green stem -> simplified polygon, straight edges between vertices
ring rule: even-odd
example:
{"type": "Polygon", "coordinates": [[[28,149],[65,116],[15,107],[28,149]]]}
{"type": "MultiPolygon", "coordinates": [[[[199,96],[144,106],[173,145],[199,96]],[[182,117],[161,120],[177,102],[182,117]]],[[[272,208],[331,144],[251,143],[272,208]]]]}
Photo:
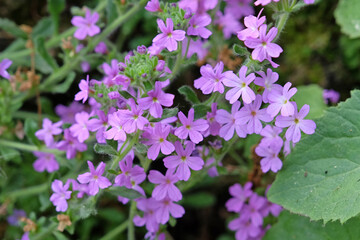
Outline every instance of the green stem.
{"type": "Polygon", "coordinates": [[[53,223],[49,226],[48,226],[46,230],[42,232],[31,238],[31,239],[35,240],[48,239],[48,235],[49,235],[55,230],[58,225],[58,223],[53,223]]]}
{"type": "Polygon", "coordinates": [[[133,221],[134,215],[135,217],[136,206],[136,202],[132,200],[131,202],[129,214],[128,223],[128,240],[135,240],[135,231],[133,221]]]}
{"type": "Polygon", "coordinates": [[[62,152],[58,150],[54,149],[49,149],[40,147],[40,149],[38,146],[32,145],[16,142],[0,139],[0,144],[1,146],[5,146],[22,150],[31,152],[36,151],[46,152],[56,154],[62,154],[62,152]]]}
{"type": "Polygon", "coordinates": [[[121,225],[120,225],[109,232],[104,236],[99,240],[110,240],[117,239],[116,237],[126,229],[128,225],[128,221],[123,222],[121,225]]]}
{"type": "Polygon", "coordinates": [[[184,57],[186,60],[188,52],[190,44],[191,39],[189,38],[187,38],[187,44],[185,53],[184,57]]]}
{"type": "Polygon", "coordinates": [[[276,38],[275,37],[274,42],[276,42],[280,36],[281,32],[282,32],[289,17],[290,13],[291,12],[282,12],[284,13],[280,15],[280,17],[276,23],[276,25],[275,25],[278,30],[278,32],[276,38]]]}
{"type": "Polygon", "coordinates": [[[22,197],[28,195],[35,195],[44,192],[48,187],[48,183],[43,183],[43,184],[31,187],[26,188],[13,191],[6,194],[6,197],[9,198],[14,199],[21,196],[22,197]]]}
{"type": "MultiPolygon", "coordinates": [[[[29,118],[31,119],[38,120],[39,118],[39,117],[38,113],[23,111],[17,111],[12,114],[13,118],[24,119],[26,119],[25,120],[29,118]]],[[[48,118],[52,121],[58,121],[59,119],[58,117],[50,116],[51,115],[42,114],[41,117],[44,118],[48,118]]]]}
{"type": "Polygon", "coordinates": [[[176,57],[177,58],[173,69],[172,72],[172,78],[173,80],[176,76],[181,67],[182,61],[183,63],[182,50],[182,44],[180,43],[178,43],[178,51],[179,51],[176,57]]]}

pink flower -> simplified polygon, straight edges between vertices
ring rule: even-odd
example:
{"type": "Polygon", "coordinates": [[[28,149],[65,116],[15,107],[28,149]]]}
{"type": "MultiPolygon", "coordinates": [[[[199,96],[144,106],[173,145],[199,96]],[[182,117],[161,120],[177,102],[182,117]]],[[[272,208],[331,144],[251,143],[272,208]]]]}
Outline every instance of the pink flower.
{"type": "Polygon", "coordinates": [[[237,101],[232,105],[231,111],[231,114],[229,113],[225,110],[221,109],[217,110],[217,113],[215,117],[216,121],[222,125],[219,132],[219,136],[223,138],[227,141],[231,139],[234,134],[235,129],[237,134],[240,137],[245,138],[247,134],[246,125],[235,120],[239,110],[241,102],[237,101]]]}
{"type": "Polygon", "coordinates": [[[173,30],[173,22],[171,18],[167,18],[166,21],[166,27],[163,21],[159,19],[157,21],[159,27],[162,33],[158,34],[153,40],[153,43],[158,46],[161,47],[167,48],[170,52],[173,51],[177,50],[177,41],[182,41],[185,37],[185,31],[181,30],[173,30]]]}
{"type": "Polygon", "coordinates": [[[155,126],[152,128],[147,128],[143,134],[143,138],[148,139],[144,144],[152,146],[147,150],[147,155],[149,159],[154,160],[157,158],[160,151],[165,155],[168,155],[172,153],[175,149],[174,145],[170,142],[166,140],[170,132],[170,126],[166,125],[164,125],[161,123],[155,123],[155,126]]]}
{"type": "Polygon", "coordinates": [[[131,97],[128,101],[131,109],[129,110],[118,110],[118,116],[122,122],[123,123],[122,127],[126,133],[132,133],[137,131],[138,129],[143,130],[146,124],[150,123],[149,122],[146,118],[142,116],[143,112],[142,108],[138,107],[135,102],[131,97]]]}
{"type": "Polygon", "coordinates": [[[262,95],[263,101],[265,103],[269,103],[268,96],[272,91],[276,91],[281,93],[282,89],[282,86],[278,84],[273,84],[278,80],[279,76],[278,73],[274,72],[269,68],[267,70],[267,74],[261,71],[257,72],[261,77],[256,77],[254,83],[259,86],[264,87],[265,89],[262,95]]]}
{"type": "Polygon", "coordinates": [[[225,39],[229,39],[233,34],[235,34],[240,31],[243,27],[240,23],[231,13],[227,12],[224,14],[220,11],[219,10],[216,14],[216,18],[215,23],[222,29],[224,36],[225,39]]]}
{"type": "Polygon", "coordinates": [[[270,104],[267,109],[267,113],[271,115],[273,117],[277,115],[281,110],[281,116],[289,116],[294,114],[294,108],[291,102],[289,101],[292,96],[297,92],[297,89],[295,88],[290,89],[291,85],[290,81],[284,85],[282,92],[274,91],[272,91],[268,96],[268,97],[270,104]]]}
{"type": "Polygon", "coordinates": [[[78,138],[79,142],[83,142],[87,139],[88,139],[90,134],[89,133],[88,127],[90,115],[86,112],[80,112],[75,115],[76,124],[72,125],[70,128],[70,130],[73,136],[78,138]]]}
{"type": "Polygon", "coordinates": [[[196,157],[192,156],[191,155],[195,148],[195,144],[191,142],[187,142],[185,150],[183,149],[182,144],[178,141],[176,142],[175,143],[175,150],[177,154],[178,155],[165,157],[164,160],[164,165],[169,169],[176,169],[175,175],[181,180],[187,181],[190,177],[191,173],[190,174],[190,169],[197,171],[202,169],[204,162],[200,157],[196,157]]]}
{"type": "Polygon", "coordinates": [[[120,114],[119,109],[118,111],[108,115],[108,122],[111,127],[110,129],[105,132],[104,133],[104,137],[107,139],[112,139],[118,141],[125,141],[126,139],[126,134],[122,126],[124,122],[124,120],[120,118],[120,114]]]}
{"type": "Polygon", "coordinates": [[[70,159],[75,157],[78,150],[80,152],[86,151],[87,147],[87,145],[78,141],[78,139],[74,137],[71,133],[69,129],[65,129],[64,132],[64,140],[60,141],[56,146],[59,150],[66,151],[66,155],[67,159],[70,159]]]}
{"type": "Polygon", "coordinates": [[[62,121],[60,121],[56,123],[53,124],[52,121],[47,118],[44,118],[42,126],[43,128],[35,132],[35,136],[40,140],[42,140],[45,142],[46,146],[50,147],[54,142],[53,134],[54,135],[58,135],[62,133],[62,127],[61,129],[62,123],[62,121]]]}
{"type": "Polygon", "coordinates": [[[262,125],[261,121],[266,122],[270,122],[273,118],[269,115],[266,113],[266,109],[260,109],[260,108],[262,104],[262,99],[261,95],[257,95],[255,100],[253,103],[249,104],[245,104],[243,108],[237,113],[237,117],[236,122],[238,122],[238,124],[246,124],[247,126],[247,133],[250,134],[254,133],[258,134],[260,133],[262,129],[262,125]]]}
{"type": "Polygon", "coordinates": [[[261,161],[260,162],[261,168],[264,173],[268,172],[270,170],[276,173],[278,171],[282,168],[282,162],[278,156],[279,153],[281,149],[281,146],[279,149],[279,147],[275,145],[265,146],[261,144],[260,144],[256,147],[255,151],[258,156],[263,157],[261,161]]]}
{"type": "Polygon", "coordinates": [[[148,178],[151,183],[158,184],[154,189],[151,196],[157,200],[161,200],[167,197],[174,201],[178,201],[182,199],[182,195],[180,191],[175,185],[175,183],[179,180],[177,176],[173,173],[173,169],[168,169],[165,176],[160,173],[159,171],[155,170],[150,170],[148,177],[148,178]]]}
{"type": "Polygon", "coordinates": [[[95,25],[99,18],[99,14],[95,11],[92,15],[90,10],[86,8],[86,11],[85,18],[80,16],[74,16],[71,21],[71,22],[74,26],[78,27],[74,34],[74,37],[80,40],[81,40],[85,39],[87,35],[91,37],[101,32],[99,27],[95,25]]]}
{"type": "Polygon", "coordinates": [[[179,119],[182,124],[183,125],[179,127],[175,130],[174,134],[181,139],[185,139],[189,136],[191,141],[197,144],[203,140],[203,136],[200,132],[206,131],[207,130],[209,126],[206,121],[207,120],[201,119],[199,119],[194,121],[194,110],[195,109],[191,108],[188,114],[188,118],[180,111],[178,114],[179,119]]]}
{"type": "Polygon", "coordinates": [[[211,22],[211,17],[208,15],[195,15],[190,19],[189,24],[190,25],[187,31],[187,34],[190,35],[195,36],[199,36],[205,39],[209,38],[209,37],[212,33],[211,31],[206,28],[205,27],[209,25],[211,22]]]}
{"type": "Polygon", "coordinates": [[[107,47],[105,43],[106,42],[100,42],[94,49],[95,53],[104,54],[106,54],[108,52],[107,47]]]}
{"type": "Polygon", "coordinates": [[[297,112],[297,106],[295,102],[293,102],[294,109],[294,114],[290,116],[278,116],[276,119],[275,125],[282,128],[289,127],[287,130],[285,134],[286,139],[289,140],[293,141],[293,143],[296,143],[300,141],[301,135],[301,131],[302,131],[307,134],[312,134],[315,132],[316,126],[315,122],[311,120],[306,120],[304,119],[309,112],[310,108],[309,105],[305,104],[300,110],[301,111],[297,112]]]}
{"type": "Polygon", "coordinates": [[[273,62],[272,59],[274,57],[276,58],[280,56],[280,54],[283,50],[280,46],[275,43],[270,42],[273,41],[277,34],[278,30],[277,28],[273,27],[271,28],[267,34],[266,35],[267,25],[263,24],[265,25],[260,26],[259,33],[259,38],[247,38],[244,43],[248,47],[254,49],[252,53],[252,58],[260,61],[261,62],[265,60],[266,59],[271,63],[274,68],[278,67],[279,65],[273,62]]]}
{"type": "Polygon", "coordinates": [[[238,32],[237,36],[239,39],[240,40],[244,41],[248,38],[258,38],[260,34],[259,31],[260,26],[266,21],[266,17],[264,16],[263,16],[260,18],[259,18],[262,12],[262,10],[261,10],[258,15],[257,17],[251,15],[244,18],[244,24],[247,28],[243,30],[238,32]]]}
{"type": "Polygon", "coordinates": [[[133,168],[133,157],[132,157],[128,155],[124,159],[119,162],[119,166],[121,173],[115,177],[115,184],[120,186],[124,186],[128,188],[132,188],[134,186],[132,185],[137,185],[144,181],[146,177],[146,173],[145,173],[143,168],[137,165],[136,164],[133,168]]]}
{"type": "Polygon", "coordinates": [[[239,213],[242,210],[243,206],[248,199],[253,193],[251,189],[252,187],[252,182],[248,182],[244,185],[243,189],[240,184],[236,184],[232,185],[229,189],[229,192],[232,197],[226,203],[226,207],[228,211],[235,212],[239,213]]]}
{"type": "Polygon", "coordinates": [[[110,186],[111,186],[111,182],[105,177],[101,176],[104,172],[105,170],[106,164],[102,162],[97,166],[96,170],[95,171],[94,166],[91,161],[87,161],[90,172],[87,172],[83,174],[80,174],[77,179],[80,183],[84,184],[88,183],[89,189],[89,194],[91,195],[95,195],[98,193],[99,189],[104,189],[110,186]]]}
{"type": "Polygon", "coordinates": [[[97,113],[98,118],[93,118],[88,121],[88,129],[93,132],[97,132],[96,134],[96,138],[98,143],[106,143],[105,136],[104,138],[104,133],[108,127],[108,118],[103,111],[98,110],[97,113]]]}
{"type": "Polygon", "coordinates": [[[215,101],[211,106],[211,112],[208,112],[206,115],[206,119],[209,125],[209,128],[203,133],[204,137],[206,137],[210,135],[215,136],[217,136],[221,127],[221,125],[217,122],[215,118],[217,113],[217,104],[215,101]]]}
{"type": "Polygon", "coordinates": [[[147,199],[141,199],[137,201],[137,205],[136,205],[138,209],[144,212],[143,217],[136,215],[133,220],[135,226],[142,226],[146,225],[146,229],[150,232],[154,232],[158,231],[159,227],[159,224],[157,220],[155,215],[158,208],[158,203],[154,198],[151,198],[147,199]]]}
{"type": "Polygon", "coordinates": [[[59,212],[65,212],[67,209],[68,208],[67,199],[70,199],[72,191],[68,191],[69,185],[69,183],[66,183],[64,186],[62,181],[55,179],[52,184],[51,187],[54,193],[51,195],[50,200],[56,208],[56,211],[59,212]]]}
{"type": "Polygon", "coordinates": [[[166,224],[169,220],[170,213],[174,218],[180,218],[184,215],[185,211],[183,207],[173,202],[170,198],[167,197],[157,202],[158,207],[156,211],[156,219],[159,223],[164,224],[166,224]]]}
{"type": "Polygon", "coordinates": [[[139,106],[143,108],[144,110],[149,109],[151,109],[149,111],[152,116],[156,118],[161,118],[163,111],[162,106],[169,107],[171,107],[173,103],[174,95],[163,92],[162,90],[164,83],[158,81],[156,82],[155,83],[155,89],[148,92],[148,97],[142,98],[138,100],[138,102],[139,106]]]}
{"type": "Polygon", "coordinates": [[[0,63],[0,76],[4,77],[2,78],[10,79],[10,75],[6,70],[11,66],[12,62],[11,60],[7,59],[3,59],[0,63]]]}
{"type": "Polygon", "coordinates": [[[226,79],[223,80],[224,85],[230,87],[232,87],[226,94],[225,98],[232,104],[240,98],[240,96],[241,96],[244,102],[248,104],[255,100],[255,94],[252,89],[248,86],[255,78],[255,74],[253,73],[252,73],[247,76],[246,77],[247,68],[246,66],[242,66],[239,72],[239,77],[237,77],[234,73],[230,72],[226,74],[226,79]]]}
{"type": "Polygon", "coordinates": [[[119,67],[118,66],[119,62],[115,59],[111,59],[111,64],[103,63],[102,66],[103,69],[105,74],[105,78],[104,76],[103,81],[107,86],[110,86],[115,85],[116,81],[120,81],[117,79],[113,79],[118,76],[119,71],[119,67]]]}
{"type": "Polygon", "coordinates": [[[75,101],[77,101],[84,100],[81,102],[86,103],[84,102],[88,99],[89,89],[89,75],[87,75],[86,82],[83,78],[81,81],[79,85],[79,87],[81,91],[76,94],[75,97],[75,101]]]}
{"type": "Polygon", "coordinates": [[[38,158],[33,164],[34,169],[39,172],[43,172],[45,170],[50,173],[55,171],[59,169],[59,165],[55,158],[55,155],[51,153],[48,153],[35,151],[35,152],[32,153],[38,158]]]}
{"type": "Polygon", "coordinates": [[[160,7],[159,0],[150,0],[145,7],[146,10],[150,12],[162,12],[162,9],[160,7]]]}

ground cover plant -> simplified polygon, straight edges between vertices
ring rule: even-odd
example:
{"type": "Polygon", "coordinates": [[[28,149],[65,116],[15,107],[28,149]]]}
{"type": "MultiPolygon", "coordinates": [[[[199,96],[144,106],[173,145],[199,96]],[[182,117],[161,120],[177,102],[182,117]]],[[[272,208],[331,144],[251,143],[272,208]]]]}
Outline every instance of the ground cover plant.
{"type": "Polygon", "coordinates": [[[145,0],[111,0],[93,1],[38,0],[28,7],[26,3],[6,2],[0,9],[0,44],[0,239],[129,239],[216,239],[220,240],[289,239],[359,239],[359,181],[360,91],[356,90],[360,75],[360,3],[356,0],[325,1],[315,0],[188,0],[173,1],[145,0]]]}

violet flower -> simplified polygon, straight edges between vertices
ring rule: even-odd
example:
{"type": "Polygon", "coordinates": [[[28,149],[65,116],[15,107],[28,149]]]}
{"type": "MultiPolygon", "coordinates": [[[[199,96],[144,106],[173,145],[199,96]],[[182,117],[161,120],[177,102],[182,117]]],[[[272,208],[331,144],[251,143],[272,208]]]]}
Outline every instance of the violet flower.
{"type": "Polygon", "coordinates": [[[181,139],[185,139],[189,136],[191,141],[197,144],[203,140],[203,136],[200,132],[206,131],[207,130],[209,126],[206,121],[207,120],[201,119],[199,119],[194,121],[194,110],[195,109],[191,108],[188,113],[188,118],[180,111],[178,114],[179,119],[182,124],[183,125],[179,127],[175,130],[174,134],[181,139]]]}
{"type": "Polygon", "coordinates": [[[273,146],[279,148],[281,148],[283,145],[283,139],[278,135],[282,132],[282,128],[281,128],[274,126],[273,126],[268,125],[264,127],[260,133],[261,137],[262,135],[263,137],[261,140],[260,144],[264,146],[273,146]]]}
{"type": "Polygon", "coordinates": [[[235,234],[236,240],[245,240],[253,238],[256,239],[261,233],[261,227],[252,224],[250,219],[244,220],[240,217],[231,221],[228,225],[229,229],[236,232],[235,234]]]}
{"type": "Polygon", "coordinates": [[[282,168],[282,162],[278,155],[280,152],[281,148],[275,145],[265,146],[261,144],[259,144],[255,149],[256,154],[261,157],[263,157],[261,161],[260,160],[261,169],[264,173],[268,172],[270,170],[276,173],[277,172],[282,168]]]}
{"type": "Polygon", "coordinates": [[[46,171],[50,173],[55,171],[59,169],[59,165],[55,158],[55,155],[51,153],[48,153],[36,151],[32,153],[37,157],[37,159],[33,164],[34,169],[39,172],[42,172],[46,170],[46,171]]]}
{"type": "Polygon", "coordinates": [[[4,78],[9,80],[10,79],[10,75],[6,70],[11,66],[12,62],[11,60],[7,59],[3,59],[0,63],[0,76],[2,76],[4,78]]]}
{"type": "Polygon", "coordinates": [[[114,78],[118,75],[119,71],[119,67],[118,66],[119,62],[115,59],[112,59],[110,64],[104,63],[103,62],[102,66],[101,66],[104,71],[105,75],[103,79],[103,82],[108,86],[116,85],[115,84],[115,80],[114,78]]]}
{"type": "Polygon", "coordinates": [[[122,127],[126,133],[132,133],[137,131],[138,129],[143,130],[146,124],[150,123],[149,122],[146,118],[142,116],[143,112],[143,110],[141,107],[137,106],[133,98],[128,99],[131,110],[118,110],[118,116],[122,122],[123,123],[122,127]]]}
{"type": "Polygon", "coordinates": [[[180,191],[175,185],[175,183],[179,180],[177,176],[173,173],[173,169],[168,169],[164,177],[159,171],[155,170],[150,170],[148,177],[148,178],[151,183],[158,184],[154,189],[151,196],[157,200],[161,200],[168,196],[171,200],[176,201],[178,201],[182,199],[182,195],[180,191]]]}
{"type": "Polygon", "coordinates": [[[55,110],[56,114],[60,116],[61,120],[65,123],[75,123],[75,114],[79,112],[85,111],[85,106],[77,102],[72,102],[69,106],[59,105],[56,106],[55,110]]]}
{"type": "Polygon", "coordinates": [[[146,177],[146,173],[145,173],[143,168],[137,165],[133,166],[133,157],[132,157],[128,155],[124,159],[119,162],[119,166],[121,173],[115,177],[115,184],[119,186],[124,186],[128,188],[132,188],[133,185],[135,185],[139,184],[144,181],[146,177]]]}
{"type": "Polygon", "coordinates": [[[255,14],[254,13],[254,9],[251,4],[253,3],[253,0],[226,0],[227,4],[225,8],[225,13],[230,14],[234,16],[234,18],[239,19],[243,17],[244,17],[255,14]]]}
{"type": "Polygon", "coordinates": [[[267,113],[271,115],[273,117],[277,115],[281,110],[281,116],[289,116],[294,114],[294,107],[292,103],[290,102],[290,98],[297,92],[297,88],[291,88],[290,90],[291,85],[290,81],[284,85],[284,86],[281,92],[276,91],[272,91],[268,96],[268,101],[269,99],[270,104],[267,108],[267,113]]]}
{"type": "Polygon", "coordinates": [[[262,10],[261,10],[256,18],[254,15],[246,16],[244,19],[244,24],[247,28],[238,32],[237,36],[239,39],[240,40],[244,41],[248,38],[258,38],[260,34],[259,31],[260,26],[263,25],[266,20],[266,17],[264,16],[260,17],[262,10]]]}
{"type": "Polygon", "coordinates": [[[126,134],[122,126],[124,122],[124,120],[119,116],[120,114],[119,109],[118,111],[108,115],[108,123],[111,127],[110,129],[105,132],[104,133],[104,137],[107,139],[112,139],[118,141],[125,141],[126,139],[126,134]]]}
{"type": "Polygon", "coordinates": [[[56,123],[52,123],[52,121],[47,118],[46,117],[43,121],[42,126],[43,128],[35,132],[35,136],[40,140],[42,140],[45,142],[46,146],[50,147],[54,142],[53,134],[54,135],[58,135],[62,133],[62,129],[61,127],[63,123],[60,121],[56,123]]]}
{"type": "Polygon", "coordinates": [[[145,7],[146,10],[150,12],[162,12],[162,8],[161,10],[159,0],[150,0],[145,7]]]}
{"type": "Polygon", "coordinates": [[[75,116],[76,123],[74,124],[69,128],[73,136],[77,138],[81,143],[88,139],[90,135],[89,132],[88,127],[90,115],[86,112],[79,112],[81,113],[77,113],[75,116]]]}
{"type": "Polygon", "coordinates": [[[76,94],[75,97],[75,101],[80,101],[81,99],[84,104],[87,99],[88,99],[89,91],[89,76],[88,74],[86,80],[82,79],[79,84],[79,87],[81,91],[76,94]]]}
{"type": "Polygon", "coordinates": [[[70,199],[72,191],[68,191],[69,185],[71,183],[66,183],[64,186],[62,181],[55,179],[52,184],[51,187],[54,193],[51,195],[50,200],[56,208],[56,211],[59,212],[65,212],[67,209],[68,208],[67,199],[70,199]]]}
{"type": "MultiPolygon", "coordinates": [[[[190,39],[190,42],[187,53],[186,57],[190,59],[193,54],[197,54],[199,60],[204,60],[207,55],[209,51],[205,45],[207,42],[200,39],[198,39],[195,41],[192,39],[190,39]]],[[[188,38],[185,38],[182,42],[182,54],[184,57],[187,49],[187,44],[189,40],[188,38]]]]}
{"type": "Polygon", "coordinates": [[[167,197],[159,201],[158,202],[158,207],[155,214],[156,218],[157,221],[162,224],[166,224],[169,220],[170,213],[173,218],[180,218],[184,215],[185,211],[183,207],[180,205],[173,202],[170,198],[167,197]]]}
{"type": "Polygon", "coordinates": [[[195,15],[190,19],[189,24],[190,25],[187,31],[187,34],[191,36],[199,36],[207,40],[212,33],[212,32],[206,28],[211,22],[211,17],[207,15],[195,15]]]}
{"type": "Polygon", "coordinates": [[[159,227],[159,224],[157,220],[155,215],[158,208],[158,203],[154,198],[151,198],[147,199],[141,199],[137,201],[137,205],[136,205],[138,209],[144,212],[143,217],[136,215],[133,220],[135,226],[143,226],[145,225],[147,230],[150,232],[154,232],[158,231],[159,227]]]}
{"type": "Polygon", "coordinates": [[[89,189],[89,194],[91,195],[95,195],[98,193],[99,189],[104,189],[112,185],[110,181],[105,177],[100,175],[104,173],[106,165],[105,163],[101,162],[100,163],[95,170],[94,166],[91,161],[87,161],[90,172],[87,172],[83,174],[80,174],[77,179],[80,183],[84,184],[88,183],[89,189]]]}
{"type": "Polygon", "coordinates": [[[177,176],[179,180],[182,180],[187,181],[190,177],[191,174],[190,169],[197,171],[202,169],[204,162],[200,157],[191,156],[191,155],[195,148],[195,144],[191,142],[187,142],[186,146],[184,151],[182,144],[180,143],[182,142],[176,141],[175,144],[175,150],[177,154],[173,156],[169,156],[163,159],[165,167],[169,169],[176,169],[175,175],[177,176]]]}
{"type": "Polygon", "coordinates": [[[102,42],[98,43],[98,45],[94,48],[94,52],[97,53],[102,54],[106,54],[108,50],[107,51],[107,47],[105,43],[106,42],[102,42]]]}
{"type": "Polygon", "coordinates": [[[315,122],[311,120],[306,120],[304,119],[309,112],[310,108],[309,105],[305,104],[300,110],[301,111],[297,112],[297,106],[295,102],[293,102],[294,110],[294,114],[290,116],[284,117],[286,116],[278,116],[276,119],[275,125],[282,128],[289,127],[287,130],[285,134],[286,140],[290,140],[294,143],[296,143],[300,141],[301,135],[301,131],[302,131],[306,134],[312,134],[315,132],[316,126],[315,122]]]}
{"type": "Polygon", "coordinates": [[[26,217],[26,212],[23,210],[14,209],[13,212],[13,214],[7,218],[8,223],[11,225],[15,226],[19,226],[20,224],[19,225],[20,220],[22,217],[26,217]]]}
{"type": "Polygon", "coordinates": [[[173,22],[171,18],[167,18],[166,21],[166,27],[163,21],[159,19],[157,21],[159,27],[162,33],[158,34],[153,40],[153,43],[158,46],[161,47],[167,48],[170,52],[173,51],[177,50],[177,45],[178,47],[177,41],[182,41],[185,37],[185,31],[181,30],[173,30],[173,22]]]}
{"type": "Polygon", "coordinates": [[[98,110],[97,112],[97,116],[100,118],[93,118],[88,121],[88,129],[93,132],[96,132],[96,138],[98,143],[106,143],[106,142],[104,134],[106,130],[108,127],[108,118],[103,111],[98,110]]]}
{"type": "Polygon", "coordinates": [[[66,151],[66,155],[67,159],[71,159],[75,157],[77,151],[82,152],[87,150],[87,145],[78,141],[78,139],[74,137],[71,133],[69,129],[65,129],[64,132],[64,140],[60,141],[56,146],[59,150],[66,151]]]}
{"type": "Polygon", "coordinates": [[[216,15],[216,18],[215,23],[222,29],[224,36],[225,39],[229,39],[233,34],[236,34],[243,28],[239,21],[231,14],[230,13],[226,13],[223,15],[221,11],[218,11],[216,15]]]}
{"type": "Polygon", "coordinates": [[[263,94],[262,93],[262,98],[264,103],[269,103],[268,96],[272,91],[276,91],[280,93],[282,92],[282,86],[278,84],[273,84],[278,80],[279,76],[278,73],[274,72],[269,68],[268,67],[266,75],[265,73],[261,71],[257,72],[261,77],[256,77],[254,81],[255,84],[257,85],[265,88],[263,94]]]}
{"type": "Polygon", "coordinates": [[[229,188],[229,192],[232,197],[227,201],[225,205],[228,211],[240,213],[241,209],[242,211],[243,206],[247,200],[253,193],[251,189],[252,188],[252,184],[251,182],[247,182],[243,187],[239,184],[238,183],[233,185],[229,188]]]}
{"type": "Polygon", "coordinates": [[[95,25],[99,18],[99,14],[95,11],[92,15],[90,10],[86,8],[85,18],[80,16],[74,16],[71,21],[71,22],[74,26],[78,27],[74,34],[74,37],[80,40],[82,40],[86,38],[86,36],[90,36],[91,37],[96,35],[101,32],[99,27],[95,25]]]}
{"type": "Polygon", "coordinates": [[[210,135],[215,136],[217,136],[221,127],[220,123],[217,122],[215,118],[217,113],[217,104],[215,101],[211,106],[211,112],[207,112],[206,117],[206,119],[209,125],[209,128],[204,132],[203,133],[204,137],[206,137],[210,135]]]}

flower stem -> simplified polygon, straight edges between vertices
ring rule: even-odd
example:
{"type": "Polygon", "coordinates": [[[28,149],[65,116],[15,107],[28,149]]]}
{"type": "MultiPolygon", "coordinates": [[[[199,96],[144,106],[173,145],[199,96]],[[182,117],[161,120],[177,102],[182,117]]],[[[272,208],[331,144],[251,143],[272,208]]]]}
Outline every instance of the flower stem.
{"type": "Polygon", "coordinates": [[[135,217],[136,206],[136,202],[132,200],[131,202],[129,215],[128,222],[128,240],[135,240],[135,231],[133,221],[134,215],[135,217]]]}
{"type": "Polygon", "coordinates": [[[16,142],[0,139],[0,145],[3,146],[14,148],[21,150],[27,151],[31,152],[36,151],[46,152],[56,154],[62,154],[62,152],[58,150],[54,149],[52,149],[44,148],[33,145],[26,144],[22,143],[16,142]]]}
{"type": "Polygon", "coordinates": [[[179,51],[176,57],[177,58],[173,69],[172,72],[172,77],[173,75],[172,79],[174,79],[176,76],[181,67],[182,61],[183,63],[182,50],[182,44],[180,43],[178,43],[178,47],[179,51]]]}
{"type": "Polygon", "coordinates": [[[128,221],[126,221],[124,222],[120,225],[109,232],[104,236],[99,240],[110,240],[117,239],[116,237],[125,230],[128,225],[128,221]]]}
{"type": "Polygon", "coordinates": [[[53,223],[49,226],[48,226],[46,230],[42,232],[31,238],[31,239],[35,240],[48,239],[48,235],[50,235],[56,228],[58,224],[58,223],[53,222],[55,223],[53,223]]]}

